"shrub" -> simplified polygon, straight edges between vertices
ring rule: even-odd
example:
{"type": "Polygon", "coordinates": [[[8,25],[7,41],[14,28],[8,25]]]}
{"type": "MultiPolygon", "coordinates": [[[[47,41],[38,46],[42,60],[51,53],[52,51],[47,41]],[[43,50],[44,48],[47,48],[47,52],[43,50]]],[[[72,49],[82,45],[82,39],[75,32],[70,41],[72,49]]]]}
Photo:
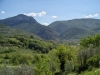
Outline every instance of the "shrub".
{"type": "Polygon", "coordinates": [[[5,66],[5,67],[0,68],[0,75],[14,75],[14,71],[9,67],[5,66]]]}
{"type": "Polygon", "coordinates": [[[18,75],[34,75],[35,74],[32,68],[33,67],[31,67],[27,65],[23,65],[19,66],[15,71],[15,74],[18,75]]]}

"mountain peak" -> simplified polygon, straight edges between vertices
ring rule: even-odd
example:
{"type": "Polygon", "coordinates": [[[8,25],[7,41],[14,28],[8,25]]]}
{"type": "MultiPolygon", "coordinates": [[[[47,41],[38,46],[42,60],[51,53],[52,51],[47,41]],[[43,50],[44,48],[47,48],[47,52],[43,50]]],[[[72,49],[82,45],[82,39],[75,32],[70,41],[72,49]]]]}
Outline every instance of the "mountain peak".
{"type": "Polygon", "coordinates": [[[38,23],[33,17],[30,17],[23,14],[19,14],[19,15],[13,17],[7,18],[3,20],[1,20],[3,24],[8,25],[12,27],[15,25],[24,23],[28,23],[32,24],[35,23],[33,24],[38,23]]]}
{"type": "Polygon", "coordinates": [[[25,16],[27,15],[21,14],[16,15],[19,16],[25,16]]]}
{"type": "Polygon", "coordinates": [[[28,18],[32,18],[33,20],[33,17],[32,16],[28,16],[24,14],[18,14],[18,15],[14,17],[17,17],[28,18]]]}
{"type": "Polygon", "coordinates": [[[23,14],[20,14],[14,17],[15,18],[18,20],[25,20],[30,21],[35,20],[36,21],[33,17],[27,16],[23,14]]]}

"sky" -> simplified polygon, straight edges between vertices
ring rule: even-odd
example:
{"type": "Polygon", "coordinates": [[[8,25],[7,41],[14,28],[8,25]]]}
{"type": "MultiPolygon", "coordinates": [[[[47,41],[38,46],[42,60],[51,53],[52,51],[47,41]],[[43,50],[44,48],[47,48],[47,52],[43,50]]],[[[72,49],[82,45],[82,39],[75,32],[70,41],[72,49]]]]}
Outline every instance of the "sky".
{"type": "Polygon", "coordinates": [[[32,16],[34,18],[40,23],[46,25],[47,25],[55,21],[62,20],[69,20],[79,18],[93,18],[100,19],[100,0],[0,0],[0,19],[4,19],[6,18],[15,16],[19,14],[24,14],[28,16],[32,16]]]}

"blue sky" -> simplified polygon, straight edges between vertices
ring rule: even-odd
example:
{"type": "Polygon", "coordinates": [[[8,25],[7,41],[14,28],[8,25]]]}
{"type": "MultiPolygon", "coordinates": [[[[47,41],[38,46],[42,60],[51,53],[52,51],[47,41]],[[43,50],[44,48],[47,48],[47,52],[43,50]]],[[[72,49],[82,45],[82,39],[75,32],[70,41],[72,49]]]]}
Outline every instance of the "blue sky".
{"type": "Polygon", "coordinates": [[[100,0],[0,0],[0,19],[4,19],[10,17],[15,16],[19,14],[25,14],[25,15],[34,17],[39,23],[48,25],[49,24],[55,21],[60,20],[68,20],[78,18],[96,18],[100,19],[100,0]]]}

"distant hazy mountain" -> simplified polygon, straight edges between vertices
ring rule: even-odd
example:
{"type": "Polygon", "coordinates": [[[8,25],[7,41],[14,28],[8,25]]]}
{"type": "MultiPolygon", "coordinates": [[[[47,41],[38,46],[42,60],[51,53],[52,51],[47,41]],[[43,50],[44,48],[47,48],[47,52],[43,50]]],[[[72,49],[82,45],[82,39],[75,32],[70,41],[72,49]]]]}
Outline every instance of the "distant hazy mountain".
{"type": "Polygon", "coordinates": [[[72,19],[74,20],[62,21],[57,21],[50,24],[49,27],[61,34],[63,33],[67,30],[71,28],[76,27],[87,29],[89,30],[90,29],[95,29],[99,27],[100,27],[100,20],[98,19],[72,19]]]}
{"type": "Polygon", "coordinates": [[[22,14],[12,17],[1,20],[0,21],[2,23],[6,25],[7,26],[13,27],[16,28],[22,29],[26,31],[30,32],[37,35],[42,38],[45,39],[49,40],[53,40],[57,39],[58,33],[51,29],[50,27],[44,26],[40,24],[32,17],[27,16],[22,14]]]}

